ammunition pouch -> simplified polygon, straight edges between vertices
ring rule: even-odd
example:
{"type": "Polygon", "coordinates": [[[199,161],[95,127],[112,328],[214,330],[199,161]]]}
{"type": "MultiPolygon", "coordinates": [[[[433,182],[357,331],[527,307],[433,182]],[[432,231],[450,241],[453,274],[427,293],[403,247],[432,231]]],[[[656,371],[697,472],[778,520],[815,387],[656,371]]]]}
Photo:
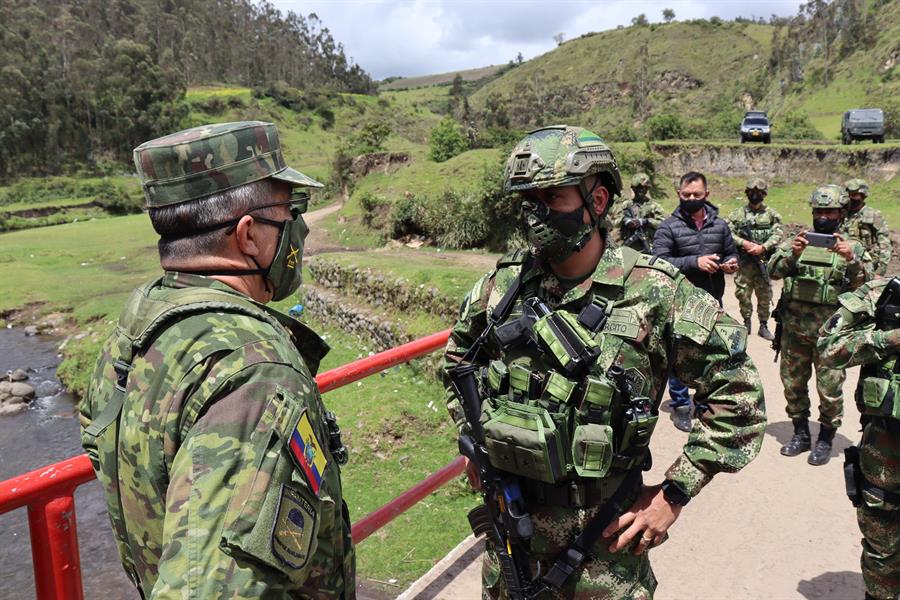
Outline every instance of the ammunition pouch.
{"type": "Polygon", "coordinates": [[[839,296],[842,292],[841,288],[819,277],[809,276],[795,276],[786,278],[782,294],[784,298],[794,301],[825,305],[837,305],[839,296]]]}
{"type": "Polygon", "coordinates": [[[897,373],[897,369],[900,365],[900,359],[894,357],[891,361],[881,367],[875,367],[867,366],[863,368],[856,392],[856,404],[861,414],[871,417],[888,420],[900,421],[900,400],[898,396],[900,392],[900,373],[897,373]]]}
{"type": "Polygon", "coordinates": [[[798,261],[796,274],[790,276],[785,279],[782,293],[782,297],[787,300],[823,305],[838,306],[838,296],[848,288],[849,284],[847,277],[847,263],[838,255],[823,248],[807,247],[798,261]]]}
{"type": "Polygon", "coordinates": [[[590,332],[579,323],[576,316],[564,311],[557,311],[541,317],[533,324],[533,332],[539,346],[545,354],[553,358],[564,376],[572,377],[580,373],[586,373],[600,354],[601,350],[599,345],[594,340],[590,332]]]}
{"type": "Polygon", "coordinates": [[[567,474],[566,452],[563,446],[565,435],[557,429],[557,425],[546,408],[502,400],[495,407],[486,409],[488,419],[484,424],[485,443],[491,465],[498,469],[517,475],[549,483],[560,482],[567,474]]]}

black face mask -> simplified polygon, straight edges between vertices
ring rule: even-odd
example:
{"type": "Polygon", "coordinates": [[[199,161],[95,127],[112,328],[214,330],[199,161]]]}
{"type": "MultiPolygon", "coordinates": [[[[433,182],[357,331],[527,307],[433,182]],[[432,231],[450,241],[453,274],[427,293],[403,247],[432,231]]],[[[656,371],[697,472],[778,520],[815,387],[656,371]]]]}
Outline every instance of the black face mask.
{"type": "Polygon", "coordinates": [[[859,201],[853,201],[851,200],[849,204],[849,211],[855,213],[862,209],[865,203],[863,200],[859,201]]]}
{"type": "Polygon", "coordinates": [[[748,196],[748,200],[751,205],[757,205],[762,203],[764,199],[765,195],[758,193],[749,193],[748,196]]]}
{"type": "Polygon", "coordinates": [[[816,233],[828,234],[832,234],[837,230],[840,223],[840,219],[831,219],[823,217],[815,217],[813,220],[814,229],[816,233]]]}
{"type": "Polygon", "coordinates": [[[693,199],[689,200],[680,200],[680,208],[685,212],[692,215],[694,214],[703,208],[706,202],[705,199],[693,199]]]}

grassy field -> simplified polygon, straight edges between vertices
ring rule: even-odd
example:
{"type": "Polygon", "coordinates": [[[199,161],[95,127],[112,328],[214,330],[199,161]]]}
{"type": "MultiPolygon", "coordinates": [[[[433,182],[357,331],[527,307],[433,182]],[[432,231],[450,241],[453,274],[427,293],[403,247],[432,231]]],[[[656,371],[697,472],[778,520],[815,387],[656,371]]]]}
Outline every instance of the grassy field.
{"type": "Polygon", "coordinates": [[[504,65],[492,66],[449,72],[416,77],[402,77],[380,85],[378,90],[382,91],[401,90],[446,85],[450,85],[458,73],[466,82],[474,82],[493,75],[505,67],[504,65]]]}

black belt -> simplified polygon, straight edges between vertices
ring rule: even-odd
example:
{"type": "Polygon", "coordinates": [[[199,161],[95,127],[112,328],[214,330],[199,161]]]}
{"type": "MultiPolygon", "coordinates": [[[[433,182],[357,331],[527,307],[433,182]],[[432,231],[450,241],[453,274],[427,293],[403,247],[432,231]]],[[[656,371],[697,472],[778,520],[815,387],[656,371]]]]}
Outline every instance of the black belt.
{"type": "Polygon", "coordinates": [[[874,485],[864,478],[863,478],[861,487],[865,493],[874,497],[880,501],[900,506],[900,493],[889,491],[874,485]]]}
{"type": "Polygon", "coordinates": [[[523,495],[527,502],[548,506],[559,506],[569,508],[585,508],[599,505],[607,501],[616,490],[622,477],[599,479],[595,481],[571,481],[558,484],[550,484],[535,480],[527,479],[521,479],[523,495]]]}

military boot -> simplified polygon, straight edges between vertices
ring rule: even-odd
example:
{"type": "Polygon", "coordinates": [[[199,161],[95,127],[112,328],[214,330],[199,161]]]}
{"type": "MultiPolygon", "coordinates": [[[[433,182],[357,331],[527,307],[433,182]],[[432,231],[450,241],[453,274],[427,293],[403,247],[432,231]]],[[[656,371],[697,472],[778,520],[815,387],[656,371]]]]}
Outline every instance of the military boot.
{"type": "Polygon", "coordinates": [[[761,320],[758,331],[758,336],[768,341],[774,341],[774,335],[770,331],[767,326],[767,322],[762,322],[761,320]]]}
{"type": "Polygon", "coordinates": [[[806,451],[809,451],[811,447],[811,437],[808,423],[808,419],[802,418],[800,419],[792,419],[794,427],[794,433],[791,439],[781,448],[780,453],[785,456],[796,456],[806,451]]]}
{"type": "Polygon", "coordinates": [[[749,317],[744,319],[744,325],[747,331],[748,335],[751,333],[751,320],[749,317]]]}
{"type": "Polygon", "coordinates": [[[691,408],[689,404],[684,406],[677,406],[672,409],[672,420],[676,428],[685,432],[690,432],[692,428],[691,413],[691,408]]]}
{"type": "Polygon", "coordinates": [[[831,457],[832,443],[837,429],[822,425],[819,432],[815,446],[808,458],[808,463],[817,466],[823,465],[829,462],[831,457]]]}

